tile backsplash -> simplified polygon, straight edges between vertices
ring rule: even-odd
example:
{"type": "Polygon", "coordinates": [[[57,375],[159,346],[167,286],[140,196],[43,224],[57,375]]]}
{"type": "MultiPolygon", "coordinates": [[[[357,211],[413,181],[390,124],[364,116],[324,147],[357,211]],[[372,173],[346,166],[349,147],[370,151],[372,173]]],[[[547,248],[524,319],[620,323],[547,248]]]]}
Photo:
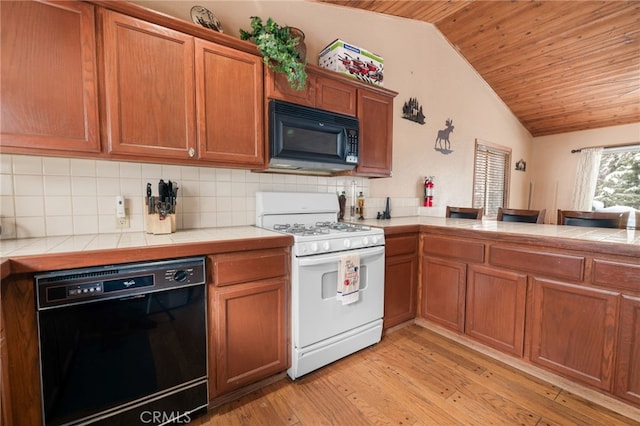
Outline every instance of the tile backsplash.
{"type": "MultiPolygon", "coordinates": [[[[357,190],[369,197],[369,179],[349,176],[333,177],[303,176],[286,174],[256,173],[246,170],[80,159],[2,154],[0,158],[0,217],[2,228],[1,239],[144,231],[143,208],[147,182],[152,183],[153,195],[157,195],[157,184],[160,179],[175,181],[178,187],[177,230],[246,225],[255,224],[255,191],[324,192],[338,193],[344,190],[349,197],[352,180],[356,182],[357,190]],[[129,226],[121,229],[116,226],[115,211],[117,194],[124,196],[129,226]]],[[[417,214],[418,199],[392,199],[392,213],[399,217],[417,214]]],[[[384,208],[385,199],[366,198],[365,217],[371,218],[384,208]]]]}

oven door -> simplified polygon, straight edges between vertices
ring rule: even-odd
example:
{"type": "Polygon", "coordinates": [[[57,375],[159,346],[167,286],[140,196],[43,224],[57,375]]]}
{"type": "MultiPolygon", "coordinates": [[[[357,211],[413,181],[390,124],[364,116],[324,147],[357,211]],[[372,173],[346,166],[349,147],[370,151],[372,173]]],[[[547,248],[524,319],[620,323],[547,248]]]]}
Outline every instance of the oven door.
{"type": "Polygon", "coordinates": [[[382,318],[384,307],[384,246],[304,257],[294,258],[292,272],[292,317],[293,345],[297,348],[302,348],[349,331],[382,318]],[[360,285],[358,301],[344,306],[337,298],[337,285],[339,260],[346,254],[358,254],[360,258],[360,285]]]}

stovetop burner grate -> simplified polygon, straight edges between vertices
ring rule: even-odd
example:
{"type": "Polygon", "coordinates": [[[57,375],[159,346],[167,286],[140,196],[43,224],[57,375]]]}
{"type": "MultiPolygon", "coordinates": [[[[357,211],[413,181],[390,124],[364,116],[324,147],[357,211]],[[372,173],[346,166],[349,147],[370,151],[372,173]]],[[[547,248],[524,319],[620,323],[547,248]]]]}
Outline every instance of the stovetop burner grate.
{"type": "Polygon", "coordinates": [[[356,232],[367,231],[371,229],[369,226],[339,222],[317,222],[313,225],[308,225],[293,223],[295,224],[274,224],[274,230],[296,235],[319,235],[328,234],[332,232],[356,232]]]}

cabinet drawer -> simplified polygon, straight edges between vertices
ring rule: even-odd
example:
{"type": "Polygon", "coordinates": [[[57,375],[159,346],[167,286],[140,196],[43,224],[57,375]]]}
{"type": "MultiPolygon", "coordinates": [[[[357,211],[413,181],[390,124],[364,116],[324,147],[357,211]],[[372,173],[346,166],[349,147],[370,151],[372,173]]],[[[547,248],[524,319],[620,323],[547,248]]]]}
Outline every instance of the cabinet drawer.
{"type": "Polygon", "coordinates": [[[620,289],[640,292],[640,265],[635,265],[594,259],[593,266],[593,283],[599,285],[620,289]]]}
{"type": "Polygon", "coordinates": [[[394,237],[386,238],[385,243],[385,252],[387,257],[395,256],[400,255],[409,255],[417,253],[417,240],[416,235],[408,235],[406,236],[398,236],[394,237]]]}
{"type": "Polygon", "coordinates": [[[438,237],[425,235],[423,238],[423,254],[474,262],[484,262],[484,244],[479,242],[466,241],[443,237],[438,237]]]}
{"type": "Polygon", "coordinates": [[[289,259],[288,252],[283,250],[261,250],[259,251],[253,251],[212,256],[212,282],[217,286],[221,286],[272,278],[282,276],[288,273],[289,267],[289,259]]]}
{"type": "Polygon", "coordinates": [[[492,246],[489,252],[489,263],[493,265],[514,269],[519,271],[537,273],[544,275],[570,279],[578,281],[582,279],[585,259],[584,257],[534,251],[506,247],[492,246]]]}

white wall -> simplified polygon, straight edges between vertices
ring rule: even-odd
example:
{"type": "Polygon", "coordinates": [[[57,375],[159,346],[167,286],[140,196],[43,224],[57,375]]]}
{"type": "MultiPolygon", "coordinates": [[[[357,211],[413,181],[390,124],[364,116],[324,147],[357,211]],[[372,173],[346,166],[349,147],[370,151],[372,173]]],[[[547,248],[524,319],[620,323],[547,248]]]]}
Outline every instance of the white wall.
{"type": "Polygon", "coordinates": [[[547,222],[556,223],[557,217],[557,209],[571,209],[572,197],[578,161],[578,154],[572,154],[570,150],[591,147],[608,146],[624,144],[640,143],[640,123],[625,125],[534,138],[532,153],[532,172],[531,177],[533,184],[532,208],[547,208],[547,222]]]}

